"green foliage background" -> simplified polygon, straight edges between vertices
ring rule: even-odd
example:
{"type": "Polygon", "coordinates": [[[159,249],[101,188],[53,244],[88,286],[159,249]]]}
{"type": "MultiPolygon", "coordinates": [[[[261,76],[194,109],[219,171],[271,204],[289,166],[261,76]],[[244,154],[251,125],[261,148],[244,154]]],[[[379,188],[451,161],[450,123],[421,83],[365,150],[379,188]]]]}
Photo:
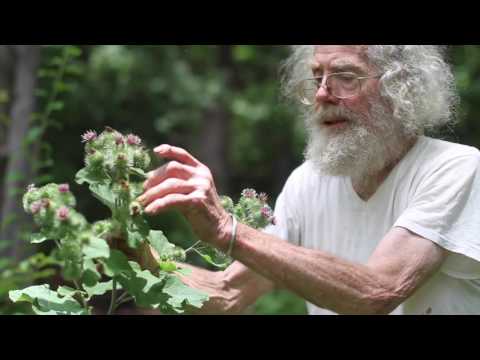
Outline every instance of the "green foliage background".
{"type": "MultiPolygon", "coordinates": [[[[280,63],[288,54],[287,46],[234,45],[230,46],[196,45],[181,46],[165,45],[151,46],[89,45],[79,47],[83,52],[70,70],[77,80],[69,82],[68,93],[61,108],[56,109],[55,118],[60,126],[48,128],[42,139],[52,150],[50,155],[53,166],[46,171],[56,183],[70,182],[79,202],[79,209],[92,221],[105,217],[105,210],[92,200],[86,189],[73,185],[74,174],[82,167],[83,155],[79,135],[89,129],[100,130],[109,125],[123,132],[131,131],[140,135],[150,148],[166,142],[187,148],[192,154],[198,154],[206,143],[201,131],[208,124],[208,117],[212,110],[222,110],[223,121],[228,122],[228,136],[224,149],[226,156],[226,178],[219,191],[237,199],[242,189],[249,187],[269,193],[273,204],[290,172],[301,163],[304,144],[304,131],[291,109],[280,101],[278,72],[280,63]]],[[[457,76],[462,101],[458,127],[441,135],[446,139],[480,147],[480,46],[452,46],[449,55],[457,76]]],[[[304,302],[288,292],[278,291],[261,299],[252,311],[257,314],[306,314],[304,302]]],[[[191,231],[183,219],[174,212],[155,219],[171,240],[186,247],[194,241],[191,231]]],[[[44,62],[50,60],[58,51],[58,47],[47,47],[43,53],[44,62]]],[[[47,87],[49,79],[43,79],[40,87],[47,87]]],[[[201,265],[201,259],[190,259],[201,265]]]]}

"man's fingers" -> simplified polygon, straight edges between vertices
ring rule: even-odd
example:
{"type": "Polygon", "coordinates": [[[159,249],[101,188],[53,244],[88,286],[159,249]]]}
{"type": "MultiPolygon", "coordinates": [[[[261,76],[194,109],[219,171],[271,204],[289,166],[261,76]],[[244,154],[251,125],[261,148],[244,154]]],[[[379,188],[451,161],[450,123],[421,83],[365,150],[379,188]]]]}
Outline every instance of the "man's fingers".
{"type": "Polygon", "coordinates": [[[138,198],[138,200],[143,206],[147,206],[156,200],[164,197],[171,194],[182,194],[186,195],[191,193],[195,190],[195,186],[190,182],[173,178],[170,178],[161,183],[160,184],[149,189],[145,194],[138,198]]]}
{"type": "Polygon", "coordinates": [[[171,194],[161,198],[157,199],[145,208],[145,212],[150,215],[157,215],[163,211],[168,210],[175,207],[183,206],[191,204],[195,198],[193,194],[186,195],[184,194],[171,194]]]}
{"type": "Polygon", "coordinates": [[[187,180],[194,175],[194,169],[190,166],[182,164],[176,161],[172,161],[153,171],[148,174],[148,178],[144,185],[144,190],[146,191],[155,186],[163,182],[168,178],[175,178],[183,180],[187,180]]]}
{"type": "Polygon", "coordinates": [[[175,147],[168,145],[162,145],[154,149],[154,152],[159,156],[163,158],[174,160],[187,165],[196,167],[202,164],[189,153],[185,150],[181,148],[175,147]]]}

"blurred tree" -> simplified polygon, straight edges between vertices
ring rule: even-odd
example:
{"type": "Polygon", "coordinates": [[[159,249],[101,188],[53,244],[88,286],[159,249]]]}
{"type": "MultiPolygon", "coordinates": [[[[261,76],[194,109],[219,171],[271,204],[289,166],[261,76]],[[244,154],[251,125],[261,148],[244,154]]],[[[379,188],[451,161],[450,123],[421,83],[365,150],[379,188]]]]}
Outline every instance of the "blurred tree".
{"type": "Polygon", "coordinates": [[[13,91],[13,98],[10,116],[11,120],[8,130],[6,151],[8,155],[8,162],[6,167],[3,191],[3,201],[0,218],[2,219],[0,239],[10,240],[9,255],[15,259],[19,256],[20,239],[21,229],[31,221],[23,211],[21,198],[29,180],[33,174],[30,159],[35,156],[31,149],[24,148],[24,140],[27,135],[35,108],[35,94],[38,67],[40,63],[40,47],[35,45],[13,45],[12,50],[15,60],[13,91]]]}

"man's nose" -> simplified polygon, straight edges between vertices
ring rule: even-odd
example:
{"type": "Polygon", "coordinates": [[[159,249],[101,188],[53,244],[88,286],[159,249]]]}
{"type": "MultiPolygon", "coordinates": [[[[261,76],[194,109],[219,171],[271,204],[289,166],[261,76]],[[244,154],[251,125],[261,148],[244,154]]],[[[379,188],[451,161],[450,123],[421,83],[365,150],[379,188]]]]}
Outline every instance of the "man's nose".
{"type": "Polygon", "coordinates": [[[330,90],[325,79],[324,80],[321,85],[320,85],[315,97],[316,98],[316,102],[320,105],[326,103],[330,103],[337,104],[339,101],[339,99],[332,95],[330,90]]]}

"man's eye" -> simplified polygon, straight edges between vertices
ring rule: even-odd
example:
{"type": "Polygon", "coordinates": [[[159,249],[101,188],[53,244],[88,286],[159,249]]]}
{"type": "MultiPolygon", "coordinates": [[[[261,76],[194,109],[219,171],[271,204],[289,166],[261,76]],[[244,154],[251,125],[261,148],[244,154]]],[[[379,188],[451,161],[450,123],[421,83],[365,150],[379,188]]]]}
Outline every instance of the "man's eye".
{"type": "Polygon", "coordinates": [[[341,74],[340,76],[339,74],[339,79],[341,79],[341,80],[346,82],[353,81],[357,78],[356,75],[352,74],[341,74]]]}

